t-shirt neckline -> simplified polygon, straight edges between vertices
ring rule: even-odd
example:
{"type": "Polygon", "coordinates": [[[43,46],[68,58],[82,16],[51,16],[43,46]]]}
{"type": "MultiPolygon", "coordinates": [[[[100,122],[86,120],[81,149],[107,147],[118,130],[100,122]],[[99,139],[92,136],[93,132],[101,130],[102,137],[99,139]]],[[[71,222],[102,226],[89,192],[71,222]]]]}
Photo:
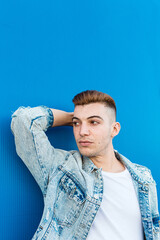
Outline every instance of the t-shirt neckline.
{"type": "Polygon", "coordinates": [[[111,172],[103,171],[102,169],[102,175],[107,176],[113,176],[117,177],[125,175],[128,173],[128,170],[125,166],[125,169],[123,171],[119,172],[111,172]]]}

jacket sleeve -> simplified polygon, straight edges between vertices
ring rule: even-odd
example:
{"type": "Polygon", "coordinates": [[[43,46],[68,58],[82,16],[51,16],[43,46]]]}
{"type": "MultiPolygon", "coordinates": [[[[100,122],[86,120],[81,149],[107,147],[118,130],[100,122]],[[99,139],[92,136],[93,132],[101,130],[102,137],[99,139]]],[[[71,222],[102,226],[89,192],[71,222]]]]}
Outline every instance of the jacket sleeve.
{"type": "Polygon", "coordinates": [[[47,186],[49,181],[49,177],[50,173],[54,171],[62,162],[64,162],[66,156],[68,152],[60,149],[56,149],[51,145],[45,132],[53,125],[54,117],[51,109],[47,107],[42,105],[37,107],[19,107],[12,115],[11,126],[11,130],[14,136],[16,151],[18,155],[23,161],[30,171],[34,177],[41,189],[44,196],[46,194],[47,186]]]}
{"type": "Polygon", "coordinates": [[[151,208],[152,214],[153,228],[153,232],[154,238],[155,240],[159,240],[160,238],[160,219],[158,206],[158,202],[157,189],[155,180],[151,186],[150,185],[149,193],[149,197],[150,205],[153,207],[151,208]]]}

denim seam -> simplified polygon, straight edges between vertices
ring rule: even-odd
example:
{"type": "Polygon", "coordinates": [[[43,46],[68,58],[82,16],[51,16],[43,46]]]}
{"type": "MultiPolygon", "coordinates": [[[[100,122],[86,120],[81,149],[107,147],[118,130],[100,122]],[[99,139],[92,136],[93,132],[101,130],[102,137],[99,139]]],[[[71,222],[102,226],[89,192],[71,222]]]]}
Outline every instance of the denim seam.
{"type": "MultiPolygon", "coordinates": [[[[37,145],[35,141],[34,132],[33,134],[32,126],[35,120],[46,116],[39,116],[33,119],[32,120],[30,126],[31,133],[33,138],[33,142],[34,144],[37,157],[38,163],[40,167],[41,172],[43,180],[43,190],[42,192],[44,197],[45,195],[47,185],[46,181],[48,181],[48,177],[46,180],[45,175],[45,174],[43,170],[42,171],[42,166],[41,162],[40,157],[37,150],[37,145]]],[[[49,120],[49,124],[46,124],[49,126],[47,127],[48,129],[51,123],[52,125],[53,119],[53,114],[51,114],[52,111],[48,108],[44,106],[42,108],[47,110],[47,113],[48,111],[50,117],[49,120]]]]}

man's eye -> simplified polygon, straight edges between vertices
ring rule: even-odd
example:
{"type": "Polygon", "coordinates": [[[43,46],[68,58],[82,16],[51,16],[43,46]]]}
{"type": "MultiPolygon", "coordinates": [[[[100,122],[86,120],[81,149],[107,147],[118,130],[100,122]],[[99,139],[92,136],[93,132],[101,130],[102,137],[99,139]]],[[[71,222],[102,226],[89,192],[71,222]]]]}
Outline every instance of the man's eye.
{"type": "Polygon", "coordinates": [[[78,126],[80,124],[77,122],[73,122],[74,127],[75,126],[78,126]]]}
{"type": "Polygon", "coordinates": [[[91,121],[91,124],[96,125],[100,123],[96,121],[91,121]]]}

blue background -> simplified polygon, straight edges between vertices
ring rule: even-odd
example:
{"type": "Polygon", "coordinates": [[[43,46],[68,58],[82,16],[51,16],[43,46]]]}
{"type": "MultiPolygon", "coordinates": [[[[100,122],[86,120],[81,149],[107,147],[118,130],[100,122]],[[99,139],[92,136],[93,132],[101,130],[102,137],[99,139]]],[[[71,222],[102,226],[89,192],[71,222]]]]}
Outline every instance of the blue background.
{"type": "MultiPolygon", "coordinates": [[[[125,0],[79,1],[75,0],[68,1],[14,0],[16,1],[6,0],[0,2],[0,76],[1,82],[0,95],[1,99],[0,128],[0,150],[1,158],[0,175],[1,197],[0,202],[1,212],[0,225],[1,239],[10,240],[27,240],[31,239],[39,224],[43,210],[43,202],[42,195],[38,186],[28,170],[16,153],[13,136],[10,129],[11,115],[19,106],[33,106],[43,105],[68,111],[73,111],[72,99],[75,94],[88,89],[96,89],[110,94],[116,101],[118,112],[117,119],[121,124],[121,130],[119,134],[114,140],[114,148],[132,161],[149,167],[157,183],[158,195],[160,201],[160,183],[159,174],[160,164],[159,160],[160,108],[160,0],[137,0],[131,1],[125,0]]],[[[47,130],[47,135],[54,146],[68,150],[76,148],[71,127],[61,127],[47,130]]]]}

